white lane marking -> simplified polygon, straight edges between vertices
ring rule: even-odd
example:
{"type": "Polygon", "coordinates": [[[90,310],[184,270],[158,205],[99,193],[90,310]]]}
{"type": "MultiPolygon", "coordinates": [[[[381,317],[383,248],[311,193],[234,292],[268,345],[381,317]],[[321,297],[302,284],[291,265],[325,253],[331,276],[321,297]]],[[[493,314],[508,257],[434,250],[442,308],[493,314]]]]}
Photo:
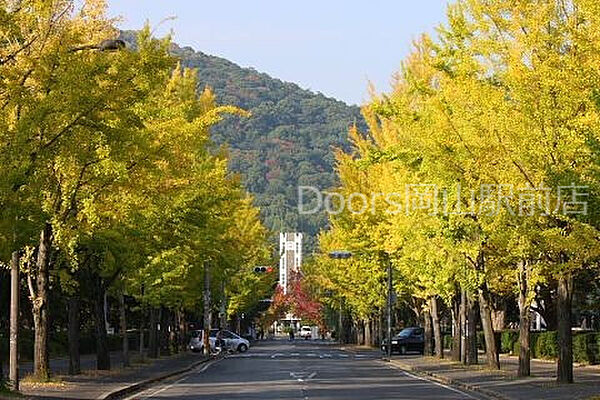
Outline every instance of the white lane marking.
{"type": "Polygon", "coordinates": [[[450,386],[445,384],[424,378],[413,374],[393,365],[388,364],[389,368],[397,370],[401,372],[405,375],[409,377],[430,383],[460,394],[472,399],[478,400],[478,398],[466,392],[450,386]]]}
{"type": "Polygon", "coordinates": [[[338,354],[338,356],[343,358],[347,358],[350,356],[346,354],[338,354]]]}
{"type": "Polygon", "coordinates": [[[314,353],[307,353],[306,356],[309,357],[315,357],[318,355],[314,353]]]}
{"type": "Polygon", "coordinates": [[[316,377],[317,372],[312,372],[308,377],[308,379],[310,379],[314,378],[315,375],[316,377]]]}
{"type": "Polygon", "coordinates": [[[292,353],[290,354],[292,357],[296,357],[301,355],[298,353],[292,353]]]}
{"type": "MultiPolygon", "coordinates": [[[[148,399],[152,398],[158,394],[163,392],[184,381],[190,377],[191,373],[195,372],[195,368],[194,370],[187,372],[185,376],[170,384],[164,386],[148,395],[144,395],[143,392],[128,397],[123,400],[129,400],[138,399],[142,396],[141,398],[148,399]]],[[[208,362],[197,372],[204,372],[212,365],[220,361],[220,359],[208,362]]]]}
{"type": "Polygon", "coordinates": [[[280,353],[276,353],[270,356],[272,357],[269,358],[275,359],[273,358],[279,357],[284,355],[280,353]]]}
{"type": "Polygon", "coordinates": [[[147,397],[145,398],[151,398],[155,396],[160,393],[161,393],[182,382],[188,378],[188,376],[186,376],[158,390],[154,392],[147,397]]]}

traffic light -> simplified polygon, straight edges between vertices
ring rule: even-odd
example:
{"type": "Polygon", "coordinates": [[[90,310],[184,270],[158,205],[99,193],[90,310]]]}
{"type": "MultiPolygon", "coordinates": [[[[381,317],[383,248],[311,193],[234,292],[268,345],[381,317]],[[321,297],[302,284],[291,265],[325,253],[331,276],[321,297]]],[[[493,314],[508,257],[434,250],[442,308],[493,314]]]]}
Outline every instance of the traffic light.
{"type": "Polygon", "coordinates": [[[270,273],[274,271],[273,267],[267,266],[257,266],[254,268],[254,272],[262,274],[263,273],[270,273]]]}

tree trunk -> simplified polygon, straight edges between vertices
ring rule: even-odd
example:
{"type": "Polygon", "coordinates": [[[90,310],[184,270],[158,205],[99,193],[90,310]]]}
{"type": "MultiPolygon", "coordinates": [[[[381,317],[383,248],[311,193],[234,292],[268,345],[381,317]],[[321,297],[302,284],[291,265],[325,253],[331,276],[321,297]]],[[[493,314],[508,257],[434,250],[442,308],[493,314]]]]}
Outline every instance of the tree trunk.
{"type": "Polygon", "coordinates": [[[177,311],[178,336],[180,351],[184,352],[186,350],[187,342],[186,344],[187,332],[187,325],[185,319],[185,314],[182,308],[178,308],[177,311]]]}
{"type": "Polygon", "coordinates": [[[69,375],[77,375],[81,373],[80,354],[80,300],[78,295],[75,294],[69,297],[68,310],[68,335],[69,357],[69,375]]]}
{"type": "Polygon", "coordinates": [[[424,356],[433,356],[432,341],[432,329],[431,316],[429,310],[423,311],[424,341],[424,356]]]}
{"type": "Polygon", "coordinates": [[[124,297],[123,293],[119,293],[119,298],[120,323],[120,329],[122,336],[122,349],[123,367],[130,367],[129,352],[129,340],[127,330],[126,309],[124,297]]]}
{"type": "Polygon", "coordinates": [[[149,336],[148,353],[148,357],[153,359],[158,358],[158,352],[157,323],[158,325],[157,318],[157,312],[155,308],[151,306],[150,311],[150,317],[149,336]]]}
{"type": "Polygon", "coordinates": [[[355,324],[356,329],[357,333],[357,344],[361,345],[365,345],[365,325],[362,320],[358,320],[355,324]]]}
{"type": "Polygon", "coordinates": [[[96,332],[96,347],[97,369],[100,370],[110,370],[110,358],[106,328],[106,317],[104,304],[105,298],[104,296],[105,292],[102,282],[102,278],[97,275],[94,278],[94,292],[95,297],[94,302],[94,309],[96,332]]]}
{"type": "Polygon", "coordinates": [[[378,317],[378,337],[379,345],[380,347],[383,343],[384,337],[385,337],[384,324],[384,315],[383,310],[380,310],[378,317]]]}
{"type": "Polygon", "coordinates": [[[492,320],[492,313],[487,285],[485,282],[478,291],[479,295],[479,305],[481,322],[486,346],[486,355],[488,367],[492,369],[500,369],[498,349],[496,347],[496,343],[492,320]]]}
{"type": "Polygon", "coordinates": [[[363,322],[364,327],[365,331],[365,345],[369,346],[373,346],[372,340],[371,321],[370,319],[364,319],[363,322]]]}
{"type": "Polygon", "coordinates": [[[460,296],[454,296],[451,312],[452,314],[452,322],[453,330],[451,356],[452,361],[461,361],[461,333],[460,310],[460,296]]]}
{"type": "Polygon", "coordinates": [[[159,323],[158,337],[159,339],[159,355],[162,356],[166,355],[170,355],[168,345],[168,330],[167,332],[168,324],[168,312],[162,305],[159,309],[158,319],[159,323]]]}
{"type": "Polygon", "coordinates": [[[166,309],[162,305],[158,310],[158,330],[159,356],[169,355],[168,352],[168,338],[167,333],[168,326],[166,309]]]}
{"type": "Polygon", "coordinates": [[[145,356],[144,351],[144,343],[145,339],[144,330],[145,307],[142,303],[141,310],[141,317],[139,323],[139,355],[141,360],[144,361],[145,356]]]}
{"type": "Polygon", "coordinates": [[[440,321],[439,317],[437,300],[435,296],[430,298],[430,304],[431,314],[432,320],[435,345],[435,355],[439,358],[444,358],[444,354],[442,337],[440,321]]]}
{"type": "Polygon", "coordinates": [[[203,304],[203,347],[205,356],[210,356],[210,342],[209,337],[211,325],[211,315],[210,317],[211,308],[210,301],[211,303],[210,286],[210,273],[208,263],[205,263],[204,268],[204,281],[203,304]]]}
{"type": "Polygon", "coordinates": [[[30,290],[33,304],[32,309],[35,330],[34,347],[34,377],[39,380],[47,380],[50,376],[48,353],[48,309],[49,277],[52,229],[50,224],[46,223],[41,233],[36,265],[36,289],[33,293],[33,286],[30,281],[30,290]]]}
{"type": "Polygon", "coordinates": [[[523,377],[530,376],[530,359],[531,355],[530,346],[530,326],[531,322],[530,309],[529,290],[528,286],[529,274],[528,268],[526,262],[520,262],[519,267],[518,281],[519,287],[519,296],[518,300],[519,310],[519,340],[520,346],[519,357],[518,376],[523,377]]]}
{"type": "Polygon", "coordinates": [[[459,310],[459,323],[461,327],[460,330],[461,337],[460,338],[460,361],[465,364],[467,363],[467,354],[468,350],[467,337],[467,308],[468,302],[466,292],[464,289],[461,289],[461,296],[459,310]]]}
{"type": "Polygon", "coordinates": [[[466,350],[466,364],[471,365],[476,365],[478,362],[477,333],[477,303],[475,299],[471,296],[467,296],[467,326],[466,333],[467,331],[466,350]]]}
{"type": "Polygon", "coordinates": [[[179,353],[179,349],[178,330],[179,323],[177,314],[174,310],[169,312],[170,317],[169,332],[169,343],[170,351],[173,355],[179,353]]]}
{"type": "Polygon", "coordinates": [[[558,282],[557,319],[558,331],[557,331],[559,351],[558,352],[557,375],[557,381],[560,383],[573,383],[573,364],[572,341],[572,330],[571,321],[573,286],[573,279],[572,274],[568,273],[560,276],[558,282]]]}
{"type": "MultiPolygon", "coordinates": [[[[9,369],[9,379],[12,390],[19,391],[18,345],[19,341],[19,309],[20,285],[19,268],[20,270],[19,252],[16,251],[12,253],[11,264],[11,289],[10,312],[10,334],[9,369]]],[[[3,378],[3,374],[0,374],[0,385],[3,378]]],[[[0,363],[2,363],[1,357],[0,359],[0,363]]]]}
{"type": "Polygon", "coordinates": [[[344,339],[343,330],[343,310],[341,300],[340,303],[338,313],[338,343],[340,344],[344,344],[344,342],[343,337],[344,339]]]}

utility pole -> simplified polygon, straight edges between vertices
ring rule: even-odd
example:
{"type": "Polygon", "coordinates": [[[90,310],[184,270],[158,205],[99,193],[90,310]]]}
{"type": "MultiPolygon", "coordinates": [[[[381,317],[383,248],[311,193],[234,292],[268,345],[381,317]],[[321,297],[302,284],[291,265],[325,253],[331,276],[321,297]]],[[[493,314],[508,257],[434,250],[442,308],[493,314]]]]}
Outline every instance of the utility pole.
{"type": "Polygon", "coordinates": [[[387,282],[388,286],[387,297],[387,344],[386,348],[387,358],[389,362],[391,360],[392,350],[392,295],[393,291],[392,276],[392,264],[388,254],[384,252],[384,259],[387,264],[387,282]]]}
{"type": "Polygon", "coordinates": [[[140,331],[139,340],[139,355],[142,361],[144,361],[144,325],[145,313],[146,309],[145,308],[144,289],[144,285],[142,282],[141,289],[141,316],[139,326],[140,331]]]}
{"type": "Polygon", "coordinates": [[[205,262],[204,267],[204,287],[203,300],[204,304],[203,333],[203,340],[204,356],[210,356],[210,342],[209,338],[210,332],[210,320],[211,322],[210,313],[211,309],[210,304],[210,273],[209,269],[208,262],[205,262]]]}
{"type": "Polygon", "coordinates": [[[339,327],[338,334],[338,340],[339,344],[344,344],[343,335],[342,336],[343,326],[343,306],[342,299],[340,299],[339,312],[339,319],[338,323],[339,327]]]}
{"type": "Polygon", "coordinates": [[[12,253],[11,266],[11,295],[10,318],[10,335],[9,378],[12,389],[18,392],[19,388],[18,350],[19,310],[19,253],[16,251],[12,253]]]}

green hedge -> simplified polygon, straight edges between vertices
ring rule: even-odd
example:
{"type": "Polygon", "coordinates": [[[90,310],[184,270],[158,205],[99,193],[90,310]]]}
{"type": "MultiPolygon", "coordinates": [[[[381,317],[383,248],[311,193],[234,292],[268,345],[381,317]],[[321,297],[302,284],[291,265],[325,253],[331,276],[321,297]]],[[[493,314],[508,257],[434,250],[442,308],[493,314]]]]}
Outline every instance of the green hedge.
{"type": "Polygon", "coordinates": [[[451,349],[452,347],[452,335],[450,334],[445,334],[444,333],[442,343],[443,341],[443,348],[446,349],[451,349]]]}
{"type": "MultiPolygon", "coordinates": [[[[600,364],[600,332],[593,332],[589,333],[574,333],[573,338],[573,356],[574,362],[589,364],[600,364]]],[[[558,355],[558,348],[557,333],[554,331],[547,331],[543,332],[531,332],[530,339],[531,357],[541,359],[556,359],[558,355]]],[[[520,350],[519,339],[519,332],[516,330],[503,330],[500,334],[500,347],[501,353],[511,353],[518,356],[520,350]]],[[[485,351],[485,342],[483,332],[477,332],[478,348],[485,351]]],[[[452,341],[452,336],[446,333],[443,337],[444,349],[451,349],[452,341]]]]}
{"type": "MultiPolygon", "coordinates": [[[[573,358],[574,362],[586,364],[596,364],[600,363],[600,333],[595,332],[589,333],[575,333],[573,336],[573,358]]],[[[558,347],[557,332],[553,331],[548,331],[544,332],[531,332],[530,339],[531,357],[541,359],[556,359],[558,355],[558,347]]],[[[518,334],[514,343],[512,353],[518,356],[520,349],[518,334]]]]}
{"type": "Polygon", "coordinates": [[[589,364],[596,364],[600,363],[600,333],[584,333],[573,336],[573,355],[574,361],[589,364]]]}
{"type": "Polygon", "coordinates": [[[556,359],[558,355],[558,348],[557,331],[547,331],[545,332],[534,332],[531,336],[536,338],[535,343],[533,340],[531,345],[532,351],[532,358],[551,359],[556,359]]]}

